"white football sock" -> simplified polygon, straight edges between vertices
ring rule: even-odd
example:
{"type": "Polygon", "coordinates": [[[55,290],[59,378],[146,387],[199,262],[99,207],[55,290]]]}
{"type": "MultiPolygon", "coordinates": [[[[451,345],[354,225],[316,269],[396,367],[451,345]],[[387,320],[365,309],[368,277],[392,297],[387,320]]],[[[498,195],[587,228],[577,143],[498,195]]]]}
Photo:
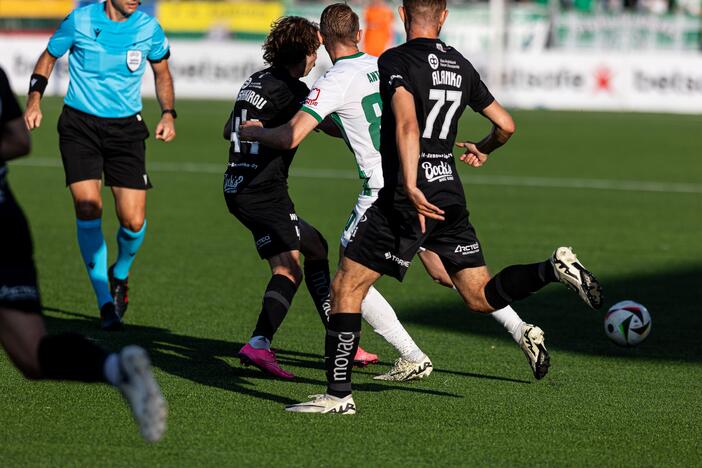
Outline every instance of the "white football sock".
{"type": "Polygon", "coordinates": [[[510,305],[496,311],[491,314],[493,318],[503,325],[506,330],[511,334],[515,342],[519,343],[520,341],[522,330],[522,325],[526,323],[521,319],[510,305]]]}
{"type": "Polygon", "coordinates": [[[270,342],[266,337],[262,336],[254,336],[248,341],[249,345],[253,347],[255,349],[270,349],[270,342]]]}
{"type": "Polygon", "coordinates": [[[110,353],[106,359],[103,366],[103,372],[105,377],[108,382],[114,386],[118,386],[122,381],[122,374],[119,365],[119,358],[117,353],[110,353]]]}
{"type": "Polygon", "coordinates": [[[425,355],[413,340],[404,328],[398,319],[392,307],[378,291],[372,285],[361,305],[362,315],[366,322],[374,328],[374,331],[380,335],[399,352],[403,358],[413,362],[418,362],[424,359],[425,355]]]}

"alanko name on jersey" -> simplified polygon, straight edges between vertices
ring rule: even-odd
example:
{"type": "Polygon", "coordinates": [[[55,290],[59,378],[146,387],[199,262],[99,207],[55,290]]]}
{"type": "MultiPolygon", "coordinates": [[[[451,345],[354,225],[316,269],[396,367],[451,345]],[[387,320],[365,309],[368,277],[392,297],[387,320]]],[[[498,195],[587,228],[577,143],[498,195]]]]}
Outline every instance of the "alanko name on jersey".
{"type": "Polygon", "coordinates": [[[432,71],[432,81],[434,86],[439,85],[446,85],[454,87],[459,88],[461,87],[462,79],[462,75],[455,72],[442,70],[438,71],[432,71]]]}

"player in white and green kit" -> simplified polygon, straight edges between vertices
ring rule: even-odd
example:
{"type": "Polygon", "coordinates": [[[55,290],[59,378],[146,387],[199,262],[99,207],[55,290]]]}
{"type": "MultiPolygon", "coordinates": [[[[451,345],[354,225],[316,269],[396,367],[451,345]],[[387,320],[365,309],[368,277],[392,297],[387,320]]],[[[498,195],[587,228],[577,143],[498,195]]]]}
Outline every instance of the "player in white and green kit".
{"type": "MultiPolygon", "coordinates": [[[[341,236],[341,256],[366,210],[374,203],[383,184],[382,158],[380,152],[380,124],[383,109],[379,91],[377,58],[360,52],[357,45],[360,39],[359,23],[356,14],[346,4],[336,3],[325,8],[320,21],[320,31],[333,65],[314,85],[302,108],[287,124],[269,130],[252,121],[244,123],[240,129],[240,138],[248,140],[259,141],[268,146],[284,148],[295,147],[328,116],[337,124],[345,141],[355,156],[360,177],[363,181],[363,189],[341,236]]],[[[362,317],[401,354],[390,371],[375,378],[385,380],[408,380],[426,377],[432,372],[432,363],[414,342],[399,321],[392,307],[375,288],[371,287],[362,304],[362,317]]],[[[525,353],[537,379],[546,375],[549,363],[548,354],[543,344],[538,349],[524,342],[526,333],[539,333],[543,343],[543,332],[537,327],[524,323],[512,308],[508,306],[492,314],[509,332],[525,353]]],[[[430,276],[445,285],[452,286],[443,266],[434,252],[424,251],[419,254],[430,276]]],[[[333,314],[331,320],[339,319],[346,314],[333,314]]]]}

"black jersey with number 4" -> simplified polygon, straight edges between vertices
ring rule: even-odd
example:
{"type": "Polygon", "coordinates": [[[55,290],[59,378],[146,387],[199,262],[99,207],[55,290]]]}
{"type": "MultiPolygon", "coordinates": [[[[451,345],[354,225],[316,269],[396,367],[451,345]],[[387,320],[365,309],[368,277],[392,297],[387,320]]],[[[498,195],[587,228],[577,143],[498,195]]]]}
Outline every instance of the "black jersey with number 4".
{"type": "Polygon", "coordinates": [[[470,62],[456,50],[437,39],[418,38],[386,51],[379,59],[380,91],[384,109],[381,130],[381,150],[385,183],[380,195],[382,201],[404,204],[408,202],[403,186],[403,181],[396,143],[396,123],[391,104],[391,100],[397,88],[403,87],[413,95],[420,134],[420,154],[417,176],[417,186],[431,203],[441,207],[465,203],[465,197],[452,154],[459,120],[466,106],[470,106],[475,112],[480,112],[495,100],[470,62]]]}
{"type": "Polygon", "coordinates": [[[290,76],[286,70],[271,67],[255,73],[245,81],[237,96],[232,114],[225,128],[225,137],[231,141],[229,153],[229,165],[224,189],[225,193],[254,193],[286,190],[287,184],[288,170],[296,150],[280,150],[267,147],[258,143],[241,141],[238,135],[238,128],[241,123],[248,120],[260,120],[265,127],[276,127],[289,121],[299,109],[309,93],[309,89],[303,82],[290,76]]]}

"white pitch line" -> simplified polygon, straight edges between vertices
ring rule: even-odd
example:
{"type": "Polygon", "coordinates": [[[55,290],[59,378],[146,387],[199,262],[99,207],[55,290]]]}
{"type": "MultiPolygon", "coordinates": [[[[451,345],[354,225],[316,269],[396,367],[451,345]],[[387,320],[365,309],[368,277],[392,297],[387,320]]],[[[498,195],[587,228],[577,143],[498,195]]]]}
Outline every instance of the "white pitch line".
{"type": "MultiPolygon", "coordinates": [[[[702,184],[649,181],[594,179],[562,178],[518,176],[482,175],[461,175],[462,183],[467,186],[474,185],[575,189],[610,190],[636,192],[677,193],[702,194],[702,184]]],[[[162,172],[207,174],[223,174],[226,168],[226,163],[205,163],[187,162],[183,163],[151,162],[147,164],[149,171],[162,172]]],[[[320,179],[333,179],[358,180],[357,172],[350,171],[327,169],[292,168],[289,174],[293,177],[320,179]]],[[[12,165],[31,167],[40,167],[61,168],[61,162],[58,157],[54,158],[31,157],[13,162],[12,165]]]]}

